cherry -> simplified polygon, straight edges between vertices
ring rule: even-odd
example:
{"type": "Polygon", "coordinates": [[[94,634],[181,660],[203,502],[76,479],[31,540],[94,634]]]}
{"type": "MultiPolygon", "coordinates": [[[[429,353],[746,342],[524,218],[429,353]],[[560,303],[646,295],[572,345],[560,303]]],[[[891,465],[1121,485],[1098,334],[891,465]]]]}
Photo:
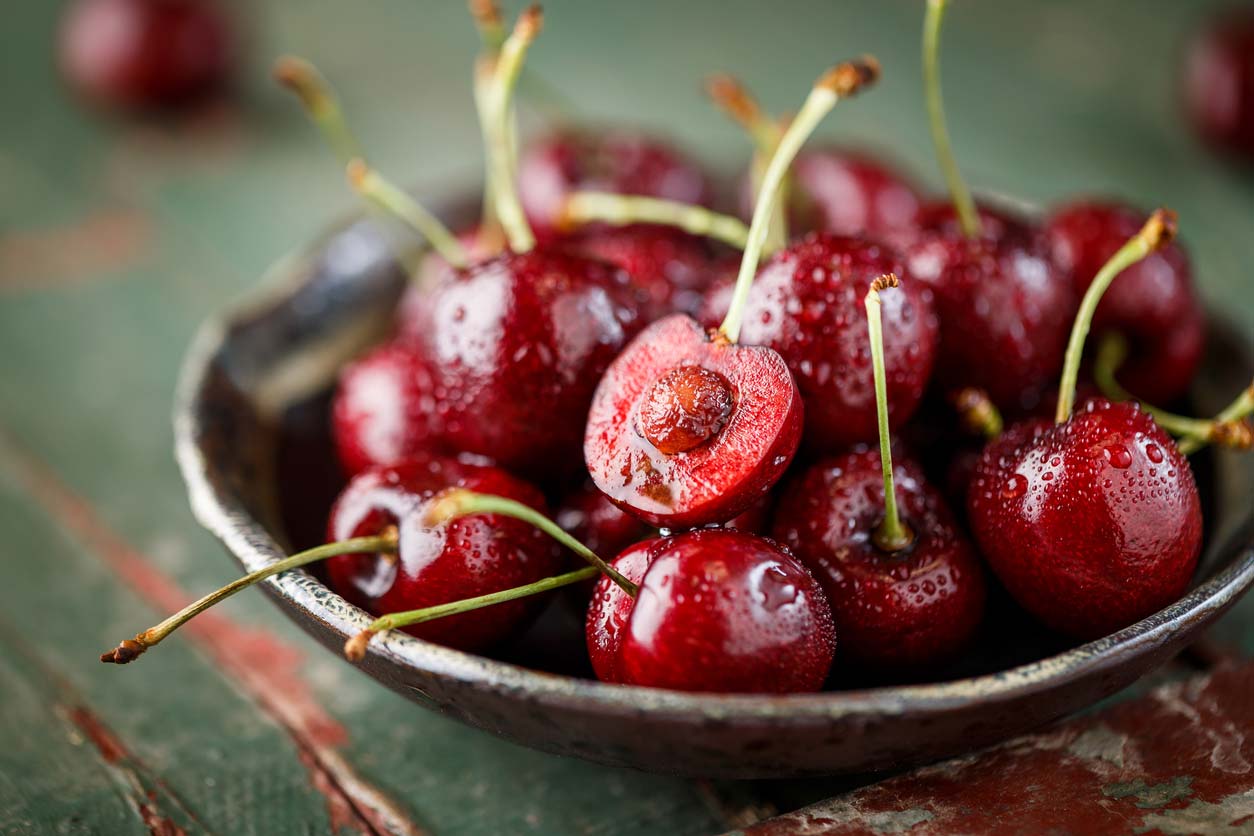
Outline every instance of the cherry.
{"type": "Polygon", "coordinates": [[[839,98],[850,95],[875,77],[876,65],[869,61],[839,65],[821,78],[781,142],[765,176],[762,197],[752,223],[738,279],[736,296],[721,327],[707,334],[692,318],[678,314],[659,320],[642,332],[612,363],[598,387],[588,418],[584,450],[589,472],[597,487],[624,509],[657,527],[687,527],[723,522],[744,511],[776,482],[792,457],[799,442],[803,408],[797,387],[783,359],[771,348],[738,345],[745,302],[765,239],[780,182],[802,142],[839,98]]]}
{"type": "Polygon", "coordinates": [[[1086,292],[1070,337],[1054,425],[1013,429],[988,446],[976,469],[968,497],[969,520],[980,549],[1009,592],[1023,607],[1051,628],[1080,639],[1094,639],[1144,618],[1176,599],[1186,589],[1200,553],[1202,525],[1198,493],[1189,464],[1172,439],[1137,405],[1092,398],[1075,414],[1071,413],[1084,339],[1103,292],[1123,269],[1166,245],[1175,234],[1174,216],[1161,210],[1103,267],[1086,292]]]}
{"type": "Polygon", "coordinates": [[[622,552],[611,564],[640,588],[634,599],[607,578],[599,580],[587,615],[586,630],[588,649],[596,674],[602,681],[696,692],[781,693],[817,691],[826,678],[838,637],[821,589],[804,566],[769,540],[743,532],[708,529],[643,541],[622,552]]]}
{"type": "Polygon", "coordinates": [[[236,56],[236,32],[223,6],[211,0],[78,0],[68,7],[59,26],[59,65],[64,78],[84,97],[99,104],[128,109],[159,109],[183,105],[221,88],[227,81],[236,56]]]}
{"type": "Polygon", "coordinates": [[[1254,12],[1247,8],[1228,10],[1195,36],[1190,46],[1185,67],[1185,103],[1194,127],[1203,139],[1219,150],[1254,159],[1254,12]]]}
{"type": "MultiPolygon", "coordinates": [[[[1201,361],[1205,340],[1205,315],[1194,288],[1189,260],[1180,246],[1174,243],[1124,270],[1103,297],[1094,317],[1093,328],[1099,340],[1111,333],[1119,333],[1130,342],[1129,361],[1119,371],[1120,382],[1135,395],[1154,402],[1169,403],[1186,393],[1201,361]]],[[[1145,223],[1145,214],[1114,202],[1078,201],[1053,212],[1045,225],[1055,263],[1070,274],[1077,294],[1082,294],[1106,260],[1145,223]]]]}
{"type": "Polygon", "coordinates": [[[841,657],[861,666],[900,671],[935,666],[955,656],[970,641],[982,617],[985,595],[983,575],[974,553],[937,491],[925,482],[920,466],[909,460],[893,462],[888,425],[880,292],[898,283],[891,274],[874,282],[865,298],[879,412],[880,450],[859,449],[815,463],[788,482],[775,512],[774,533],[816,576],[829,600],[840,641],[841,657]]]}

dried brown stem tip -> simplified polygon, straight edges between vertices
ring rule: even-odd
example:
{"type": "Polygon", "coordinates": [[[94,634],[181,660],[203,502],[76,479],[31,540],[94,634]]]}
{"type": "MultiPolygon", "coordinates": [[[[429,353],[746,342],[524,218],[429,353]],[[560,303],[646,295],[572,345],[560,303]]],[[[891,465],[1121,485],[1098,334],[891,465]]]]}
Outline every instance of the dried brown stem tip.
{"type": "Polygon", "coordinates": [[[124,640],[114,649],[100,655],[100,661],[104,663],[125,664],[133,661],[145,652],[147,647],[136,640],[124,640]]]}
{"type": "Polygon", "coordinates": [[[360,189],[370,170],[365,161],[359,158],[355,158],[350,160],[346,167],[346,176],[351,186],[355,189],[360,189]]]}
{"type": "Polygon", "coordinates": [[[1248,417],[1243,419],[1216,423],[1211,429],[1208,440],[1217,446],[1244,451],[1254,449],[1254,425],[1248,417]]]}
{"type": "Polygon", "coordinates": [[[1003,428],[1003,419],[986,392],[981,388],[967,387],[960,390],[952,396],[952,403],[959,416],[963,426],[968,432],[990,438],[1000,435],[1003,428]]]}
{"type": "Polygon", "coordinates": [[[889,273],[880,276],[873,281],[870,287],[871,292],[880,292],[890,288],[894,288],[899,287],[899,280],[895,273],[889,273]]]}
{"type": "Polygon", "coordinates": [[[344,648],[344,654],[347,659],[352,662],[360,662],[365,656],[369,643],[375,634],[373,630],[367,629],[355,635],[346,642],[344,648]]]}
{"type": "Polygon", "coordinates": [[[468,5],[469,11],[477,27],[483,30],[499,29],[502,25],[502,17],[499,5],[493,0],[469,0],[468,5]]]}
{"type": "Polygon", "coordinates": [[[1141,234],[1153,250],[1161,249],[1171,242],[1176,236],[1178,228],[1177,214],[1170,209],[1160,208],[1154,211],[1143,227],[1141,234]]]}
{"type": "Polygon", "coordinates": [[[322,100],[323,94],[317,72],[309,62],[293,56],[283,56],[276,60],[272,73],[273,78],[280,84],[294,92],[307,107],[313,108],[322,100]]]}
{"type": "Polygon", "coordinates": [[[759,104],[739,80],[728,74],[719,73],[708,76],[704,86],[706,94],[713,102],[735,121],[748,128],[753,128],[765,119],[759,104]]]}
{"type": "Polygon", "coordinates": [[[855,60],[840,64],[828,70],[819,80],[816,86],[828,89],[842,97],[847,97],[855,94],[865,87],[877,81],[880,75],[880,64],[874,56],[867,55],[855,60]]]}
{"type": "Polygon", "coordinates": [[[525,9],[519,16],[514,27],[513,34],[529,43],[541,32],[543,24],[543,13],[540,4],[533,4],[525,9]]]}

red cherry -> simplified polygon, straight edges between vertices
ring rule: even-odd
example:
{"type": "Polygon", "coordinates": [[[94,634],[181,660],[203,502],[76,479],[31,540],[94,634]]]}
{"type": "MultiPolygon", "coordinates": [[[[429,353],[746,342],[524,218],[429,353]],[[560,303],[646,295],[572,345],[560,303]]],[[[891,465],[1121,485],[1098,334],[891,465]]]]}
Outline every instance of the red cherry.
{"type": "Polygon", "coordinates": [[[621,507],[653,525],[680,528],[726,521],[750,507],[782,475],[800,440],[802,421],[801,397],[780,355],[759,346],[739,346],[705,332],[697,323],[684,315],[671,315],[646,328],[610,366],[597,389],[588,418],[584,444],[585,459],[595,485],[621,507]]]}
{"type": "Polygon", "coordinates": [[[685,203],[705,204],[709,199],[710,189],[705,174],[695,162],[662,141],[642,134],[614,129],[602,131],[563,131],[532,143],[523,153],[518,165],[518,186],[527,218],[542,237],[558,228],[568,193],[575,191],[597,191],[658,197],[685,203]]]}
{"type": "Polygon", "coordinates": [[[933,204],[920,211],[918,239],[906,249],[906,275],[931,287],[941,328],[936,376],[945,390],[973,386],[984,389],[999,407],[1015,413],[1032,407],[1061,368],[1068,324],[1075,311],[1076,298],[1069,283],[1053,263],[1041,235],[1028,224],[1005,213],[980,207],[981,233],[971,239],[962,234],[952,205],[933,204]]]}
{"type": "MultiPolygon", "coordinates": [[[[808,449],[830,452],[876,436],[876,409],[862,300],[869,283],[880,274],[903,273],[899,259],[890,249],[863,239],[813,233],[772,256],[754,279],[746,307],[742,336],[746,342],[775,349],[785,360],[805,401],[805,442],[808,449]]],[[[923,286],[906,280],[900,291],[885,298],[887,377],[891,422],[894,427],[904,424],[918,406],[930,376],[937,343],[937,326],[929,294],[923,286]]],[[[730,287],[724,284],[711,293],[701,320],[717,321],[730,299],[730,287]]]]}
{"type": "Polygon", "coordinates": [[[895,484],[902,521],[915,534],[913,545],[894,553],[876,546],[873,535],[884,516],[884,491],[879,451],[867,448],[822,461],[789,479],[776,510],[773,535],[799,558],[817,578],[829,600],[840,641],[840,657],[863,666],[902,671],[938,665],[955,657],[971,640],[983,614],[985,587],[982,571],[975,554],[937,491],[926,483],[920,466],[894,455],[895,484]]]}
{"type": "MultiPolygon", "coordinates": [[[[1099,342],[1104,334],[1119,333],[1129,341],[1129,359],[1118,371],[1118,379],[1130,392],[1150,402],[1169,403],[1186,393],[1201,361],[1205,340],[1205,317],[1194,288],[1189,260],[1181,247],[1174,243],[1122,271],[1103,297],[1092,322],[1093,333],[1099,342]]],[[[1055,263],[1070,275],[1077,295],[1083,294],[1101,267],[1146,221],[1146,214],[1116,203],[1085,201],[1067,205],[1050,216],[1045,227],[1055,263]]]]}
{"type": "Polygon", "coordinates": [[[337,453],[345,472],[350,476],[372,467],[397,463],[420,453],[433,451],[440,447],[440,427],[434,423],[438,417],[431,403],[438,388],[437,375],[420,352],[402,343],[388,343],[349,365],[342,371],[332,407],[332,428],[337,453]]]}
{"type": "Polygon", "coordinates": [[[710,529],[645,541],[629,548],[612,565],[640,587],[634,600],[606,576],[599,580],[588,612],[586,629],[589,654],[598,677],[604,681],[687,691],[746,693],[785,693],[818,691],[827,675],[836,645],[836,634],[822,591],[803,565],[767,539],[740,532],[710,529]]]}
{"type": "MultiPolygon", "coordinates": [[[[513,499],[543,512],[545,500],[536,488],[498,469],[432,456],[421,456],[397,465],[365,471],[349,482],[330,513],[327,540],[334,541],[377,533],[392,525],[399,528],[399,552],[394,556],[359,554],[333,557],[326,564],[331,587],[351,601],[376,614],[405,611],[468,598],[540,580],[554,573],[562,565],[561,556],[546,535],[524,522],[493,513],[461,517],[439,526],[428,526],[422,517],[432,499],[452,486],[513,499]]],[[[422,638],[462,649],[481,649],[514,633],[536,610],[536,599],[512,602],[412,627],[408,631],[422,638]]]]}
{"type": "Polygon", "coordinates": [[[1189,49],[1185,70],[1185,102],[1194,127],[1203,138],[1219,150],[1254,158],[1254,12],[1248,9],[1229,9],[1195,37],[1189,49]]]}
{"type": "Polygon", "coordinates": [[[87,99],[110,106],[139,109],[168,107],[183,104],[221,87],[227,80],[235,57],[236,35],[224,8],[211,0],[79,0],[68,7],[61,22],[59,38],[59,60],[63,76],[87,99]]]}
{"type": "Polygon", "coordinates": [[[1134,404],[1094,399],[1061,425],[1020,429],[989,445],[976,469],[969,493],[969,519],[979,547],[1004,585],[1022,606],[1051,628],[1081,639],[1094,639],[1124,627],[1168,605],[1186,590],[1200,554],[1202,522],[1197,490],[1187,458],[1180,454],[1173,440],[1134,404]]]}

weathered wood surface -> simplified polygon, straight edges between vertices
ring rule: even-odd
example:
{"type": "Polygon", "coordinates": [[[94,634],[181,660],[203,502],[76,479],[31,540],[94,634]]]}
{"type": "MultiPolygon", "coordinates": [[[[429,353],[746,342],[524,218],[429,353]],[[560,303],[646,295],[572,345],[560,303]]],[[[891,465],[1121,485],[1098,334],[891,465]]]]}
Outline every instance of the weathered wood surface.
{"type": "MultiPolygon", "coordinates": [[[[315,58],[341,87],[360,132],[380,165],[401,181],[451,183],[478,170],[478,144],[466,77],[475,39],[458,3],[237,3],[252,25],[254,56],[236,101],[166,124],[88,114],[64,96],[49,59],[57,3],[16,3],[0,33],[0,494],[0,833],[713,833],[850,788],[860,781],[710,785],[607,769],[521,750],[430,714],[379,688],[307,640],[258,595],[241,595],[216,616],[126,670],[99,666],[94,655],[187,598],[230,579],[233,567],[190,517],[170,452],[169,404],[181,354],[201,318],[256,282],[268,264],[353,205],[331,160],[291,104],[265,81],[268,57],[291,50],[315,58]]],[[[957,7],[947,35],[946,82],[959,155],[980,185],[1044,202],[1075,192],[1117,193],[1179,209],[1203,290],[1248,328],[1254,327],[1248,271],[1254,180],[1198,153],[1176,117],[1172,55],[1203,4],[973,2],[957,7]]],[[[883,143],[920,172],[931,171],[917,80],[917,10],[912,4],[790,3],[787,15],[756,3],[594,4],[547,3],[548,25],[533,59],[588,115],[665,126],[717,163],[731,167],[745,156],[742,138],[699,98],[698,78],[715,68],[740,71],[777,110],[794,106],[818,69],[835,59],[871,50],[885,63],[884,84],[834,116],[828,135],[883,143]]],[[[1246,601],[1217,631],[1225,644],[1254,651],[1254,601],[1246,601]]],[[[1131,747],[1152,731],[1128,730],[1131,747]]]]}

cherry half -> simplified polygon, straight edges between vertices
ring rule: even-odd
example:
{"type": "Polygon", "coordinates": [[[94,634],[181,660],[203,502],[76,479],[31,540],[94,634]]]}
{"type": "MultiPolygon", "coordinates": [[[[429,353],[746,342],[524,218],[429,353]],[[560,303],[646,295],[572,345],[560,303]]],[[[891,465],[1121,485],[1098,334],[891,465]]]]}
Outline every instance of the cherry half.
{"type": "Polygon", "coordinates": [[[598,581],[586,618],[587,647],[598,679],[608,682],[698,692],[753,693],[786,693],[816,691],[822,686],[832,661],[837,637],[823,592],[804,566],[770,540],[739,531],[707,529],[643,541],[620,554],[611,565],[640,587],[634,599],[606,576],[598,581]]]}
{"type": "Polygon", "coordinates": [[[1084,339],[1103,292],[1123,269],[1168,244],[1175,232],[1175,216],[1158,209],[1139,232],[1107,262],[1087,290],[1070,337],[1054,426],[1013,429],[986,449],[977,467],[968,493],[968,519],[981,551],[1012,596],[1035,617],[1055,630],[1080,639],[1095,639],[1146,617],[1179,597],[1186,589],[1200,554],[1202,525],[1198,494],[1189,463],[1166,432],[1136,404],[1091,399],[1076,413],[1071,413],[1084,339]]]}

